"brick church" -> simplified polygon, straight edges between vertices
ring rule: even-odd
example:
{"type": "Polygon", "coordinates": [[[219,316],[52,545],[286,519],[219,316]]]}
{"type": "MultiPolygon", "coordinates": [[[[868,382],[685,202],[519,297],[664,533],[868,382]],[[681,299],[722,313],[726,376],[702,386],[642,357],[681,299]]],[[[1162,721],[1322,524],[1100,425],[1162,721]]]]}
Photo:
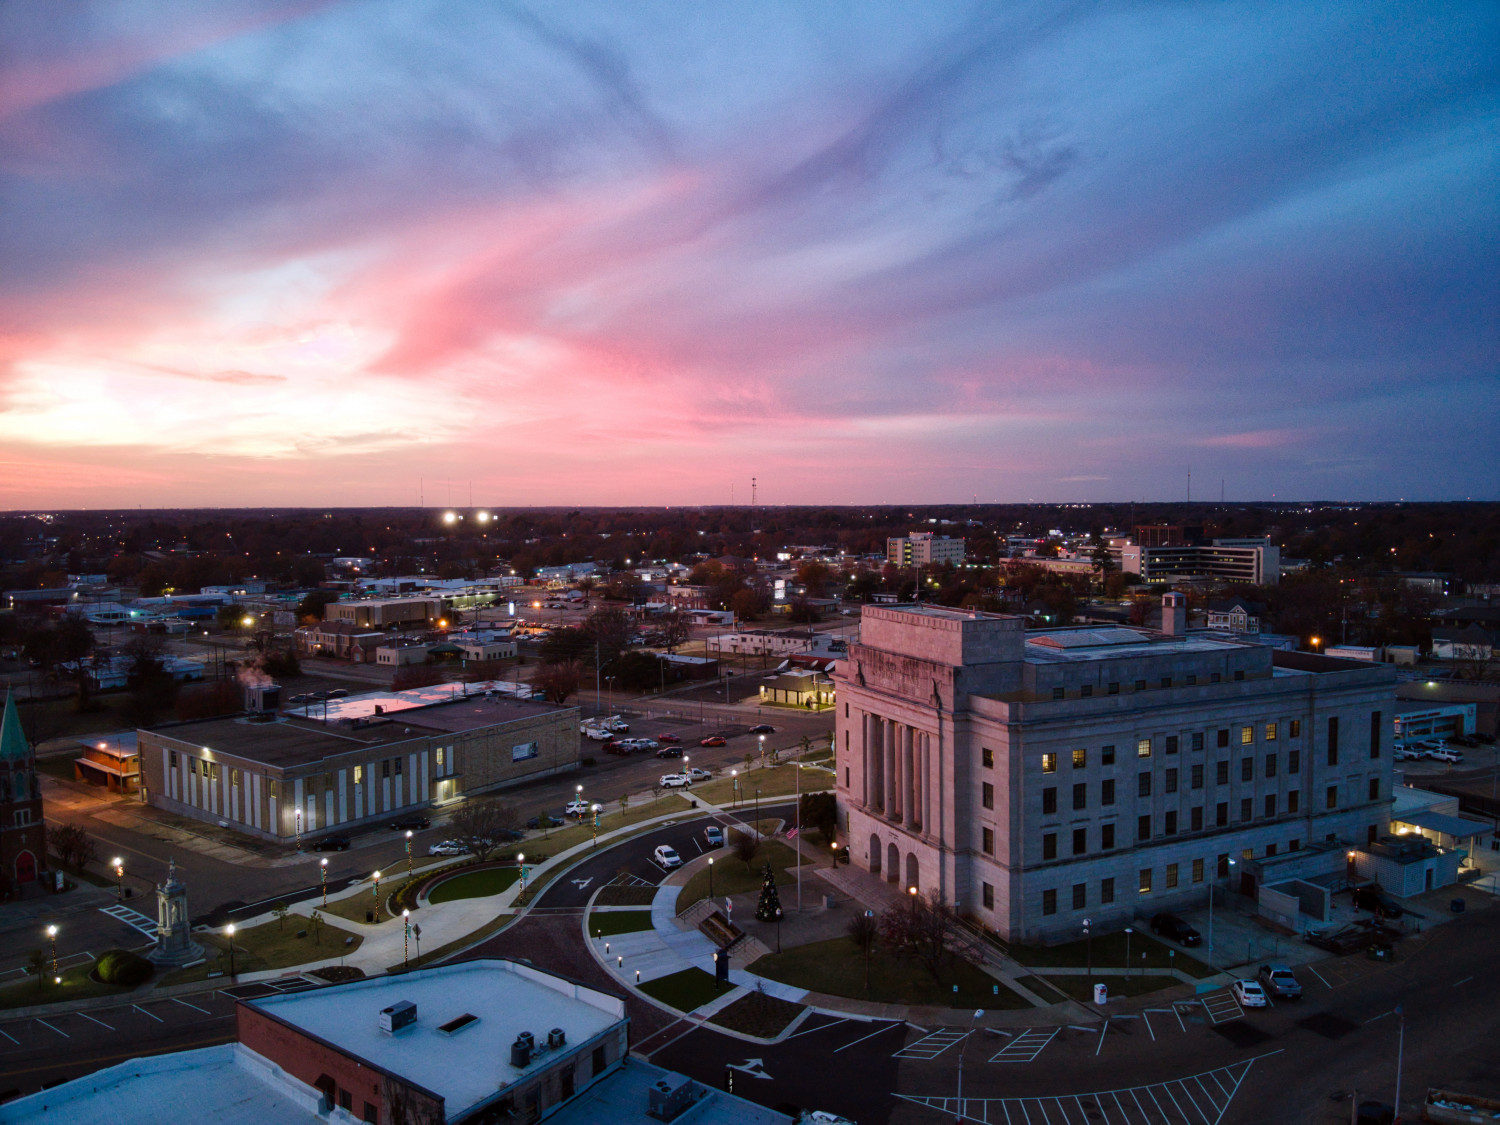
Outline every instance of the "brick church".
{"type": "Polygon", "coordinates": [[[3,714],[0,718],[0,898],[14,898],[36,885],[39,869],[45,864],[45,841],[41,792],[34,754],[22,731],[19,715],[11,695],[7,693],[3,714]]]}

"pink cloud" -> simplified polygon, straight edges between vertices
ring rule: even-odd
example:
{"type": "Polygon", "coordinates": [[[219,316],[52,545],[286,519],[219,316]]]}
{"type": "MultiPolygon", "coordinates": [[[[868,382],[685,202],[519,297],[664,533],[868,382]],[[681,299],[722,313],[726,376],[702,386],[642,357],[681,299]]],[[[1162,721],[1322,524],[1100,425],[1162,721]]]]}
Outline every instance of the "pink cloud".
{"type": "Polygon", "coordinates": [[[1291,429],[1266,429],[1262,430],[1216,436],[1199,440],[1196,444],[1208,447],[1216,447],[1254,449],[1266,449],[1289,445],[1302,441],[1308,436],[1307,431],[1291,429]]]}

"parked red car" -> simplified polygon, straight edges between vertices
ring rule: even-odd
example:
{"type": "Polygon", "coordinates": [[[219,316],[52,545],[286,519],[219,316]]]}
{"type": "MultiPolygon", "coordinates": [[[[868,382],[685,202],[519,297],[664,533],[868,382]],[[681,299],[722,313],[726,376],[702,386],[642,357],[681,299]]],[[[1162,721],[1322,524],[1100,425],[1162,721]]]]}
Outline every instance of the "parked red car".
{"type": "Polygon", "coordinates": [[[712,736],[704,738],[700,741],[699,745],[703,747],[721,747],[727,745],[727,740],[721,736],[712,736]]]}
{"type": "Polygon", "coordinates": [[[681,742],[681,738],[674,734],[666,733],[655,735],[656,740],[660,743],[667,744],[675,744],[681,742]]]}

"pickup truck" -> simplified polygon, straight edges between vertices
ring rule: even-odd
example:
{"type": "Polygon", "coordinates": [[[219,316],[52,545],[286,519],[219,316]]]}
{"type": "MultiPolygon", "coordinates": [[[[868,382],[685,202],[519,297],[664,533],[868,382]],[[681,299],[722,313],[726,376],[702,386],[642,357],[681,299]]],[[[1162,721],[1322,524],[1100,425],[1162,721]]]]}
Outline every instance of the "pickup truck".
{"type": "Polygon", "coordinates": [[[1500,1117],[1500,1100],[1437,1088],[1429,1088],[1423,1107],[1421,1120],[1439,1125],[1490,1125],[1500,1117]]]}

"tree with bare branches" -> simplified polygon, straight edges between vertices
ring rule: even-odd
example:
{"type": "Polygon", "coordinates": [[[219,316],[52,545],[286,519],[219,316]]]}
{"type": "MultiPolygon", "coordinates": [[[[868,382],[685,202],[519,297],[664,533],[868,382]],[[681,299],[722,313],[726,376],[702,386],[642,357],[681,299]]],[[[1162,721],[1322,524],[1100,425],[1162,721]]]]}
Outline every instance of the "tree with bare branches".
{"type": "Polygon", "coordinates": [[[663,636],[668,653],[674,652],[676,647],[686,641],[690,633],[691,619],[683,610],[671,610],[657,619],[657,627],[663,636]]]}
{"type": "Polygon", "coordinates": [[[519,828],[520,818],[516,807],[507,802],[470,798],[451,816],[448,827],[449,837],[461,844],[482,863],[507,839],[519,828]]]}
{"type": "Polygon", "coordinates": [[[936,893],[928,896],[910,895],[907,902],[882,913],[879,919],[879,931],[883,946],[897,955],[914,959],[921,963],[935,980],[941,983],[941,972],[954,962],[970,958],[967,949],[959,940],[960,924],[955,910],[936,893]]]}
{"type": "Polygon", "coordinates": [[[730,847],[735,857],[745,864],[748,872],[752,869],[753,861],[760,847],[760,842],[756,836],[748,832],[738,830],[731,833],[730,840],[730,847]]]}
{"type": "Polygon", "coordinates": [[[533,688],[541,691],[549,702],[559,705],[564,704],[570,696],[576,693],[582,678],[582,669],[579,661],[572,660],[564,662],[540,665],[533,677],[532,684],[533,688]]]}

